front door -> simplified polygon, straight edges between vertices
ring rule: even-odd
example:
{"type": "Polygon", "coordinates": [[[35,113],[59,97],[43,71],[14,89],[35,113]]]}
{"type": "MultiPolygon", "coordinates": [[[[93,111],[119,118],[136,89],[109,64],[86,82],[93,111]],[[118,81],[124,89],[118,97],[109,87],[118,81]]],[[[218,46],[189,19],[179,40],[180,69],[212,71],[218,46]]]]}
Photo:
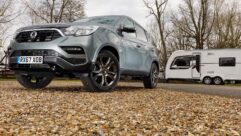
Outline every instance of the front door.
{"type": "MultiPolygon", "coordinates": [[[[141,48],[144,48],[138,43],[136,31],[135,33],[122,32],[123,37],[123,41],[122,41],[124,49],[125,57],[125,63],[124,67],[127,69],[132,71],[137,70],[142,66],[142,59],[139,57],[141,56],[139,52],[137,51],[141,48]]],[[[135,26],[133,21],[128,19],[125,19],[123,23],[121,24],[125,27],[127,27],[134,28],[135,26]]]]}

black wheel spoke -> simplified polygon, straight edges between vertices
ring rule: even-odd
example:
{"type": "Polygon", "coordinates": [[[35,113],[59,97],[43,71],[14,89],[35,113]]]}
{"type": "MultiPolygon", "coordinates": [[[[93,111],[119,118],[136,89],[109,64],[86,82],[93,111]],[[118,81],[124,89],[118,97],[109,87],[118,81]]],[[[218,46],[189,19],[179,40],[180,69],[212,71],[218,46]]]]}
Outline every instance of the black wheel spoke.
{"type": "Polygon", "coordinates": [[[98,78],[99,77],[104,76],[100,73],[95,75],[94,74],[94,79],[97,80],[98,78]]]}
{"type": "Polygon", "coordinates": [[[111,62],[111,58],[109,56],[106,63],[105,62],[105,67],[109,66],[109,65],[111,62]]]}
{"type": "Polygon", "coordinates": [[[107,71],[108,75],[116,75],[116,72],[108,71],[108,73],[107,71]]]}
{"type": "Polygon", "coordinates": [[[99,59],[100,61],[96,63],[100,63],[100,66],[103,67],[104,65],[103,58],[105,58],[101,56],[99,59]]]}
{"type": "Polygon", "coordinates": [[[153,69],[152,76],[152,81],[153,85],[156,85],[158,82],[158,77],[159,79],[158,75],[159,77],[158,72],[158,71],[156,67],[153,69]]]}
{"type": "Polygon", "coordinates": [[[105,67],[109,70],[111,67],[112,65],[113,67],[114,62],[112,61],[105,67]]]}
{"type": "Polygon", "coordinates": [[[105,76],[103,74],[101,77],[101,84],[100,82],[101,86],[104,86],[105,82],[105,76]]]}
{"type": "Polygon", "coordinates": [[[116,79],[115,78],[115,76],[113,75],[107,74],[107,78],[108,77],[112,80],[116,79]]]}
{"type": "Polygon", "coordinates": [[[107,81],[107,76],[104,76],[105,80],[105,85],[108,86],[109,86],[108,79],[107,81]]]}

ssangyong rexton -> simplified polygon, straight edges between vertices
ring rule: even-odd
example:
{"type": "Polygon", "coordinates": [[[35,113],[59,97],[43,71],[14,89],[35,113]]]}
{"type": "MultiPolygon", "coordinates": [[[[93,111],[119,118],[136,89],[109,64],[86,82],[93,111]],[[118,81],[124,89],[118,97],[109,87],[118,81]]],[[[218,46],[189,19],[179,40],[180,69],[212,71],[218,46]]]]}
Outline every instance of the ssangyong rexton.
{"type": "Polygon", "coordinates": [[[81,19],[75,22],[63,24],[56,24],[38,25],[26,27],[17,30],[16,35],[8,48],[9,52],[9,68],[15,71],[17,79],[21,85],[27,88],[35,89],[44,88],[51,82],[54,77],[63,76],[67,75],[71,77],[80,77],[87,89],[97,91],[110,91],[115,87],[121,75],[125,75],[139,77],[143,78],[144,86],[147,88],[155,88],[158,82],[159,68],[159,62],[157,50],[148,34],[140,25],[130,18],[125,16],[100,16],[96,17],[89,17],[81,19]]]}

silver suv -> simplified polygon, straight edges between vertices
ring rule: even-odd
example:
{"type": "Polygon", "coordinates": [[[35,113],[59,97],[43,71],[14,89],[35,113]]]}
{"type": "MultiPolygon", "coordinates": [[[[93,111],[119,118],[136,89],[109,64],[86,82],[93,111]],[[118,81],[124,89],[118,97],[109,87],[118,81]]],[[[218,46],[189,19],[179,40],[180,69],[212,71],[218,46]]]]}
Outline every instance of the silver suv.
{"type": "Polygon", "coordinates": [[[9,68],[15,71],[17,79],[21,85],[27,88],[36,89],[46,87],[52,80],[55,76],[58,77],[68,76],[73,77],[80,77],[87,89],[97,91],[108,91],[113,90],[119,80],[121,75],[133,76],[142,78],[146,88],[155,88],[158,82],[159,68],[159,62],[157,50],[153,43],[151,38],[144,29],[140,25],[130,18],[125,16],[99,16],[97,17],[91,17],[83,18],[75,22],[63,24],[56,24],[38,25],[26,27],[17,30],[16,35],[11,43],[9,47],[9,68]]]}

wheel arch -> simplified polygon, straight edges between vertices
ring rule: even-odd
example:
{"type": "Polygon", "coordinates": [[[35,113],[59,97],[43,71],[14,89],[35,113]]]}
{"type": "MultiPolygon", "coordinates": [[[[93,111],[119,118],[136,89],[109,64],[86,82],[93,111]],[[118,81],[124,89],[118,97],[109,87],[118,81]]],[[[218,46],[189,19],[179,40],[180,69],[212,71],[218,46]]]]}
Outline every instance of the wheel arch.
{"type": "Polygon", "coordinates": [[[157,65],[159,72],[160,70],[160,66],[158,61],[156,60],[155,59],[152,63],[153,65],[153,63],[157,65]]]}
{"type": "Polygon", "coordinates": [[[110,51],[111,52],[115,55],[119,62],[120,58],[119,53],[117,49],[115,47],[107,45],[107,46],[102,47],[100,51],[99,52],[103,51],[104,50],[110,51]]]}
{"type": "Polygon", "coordinates": [[[206,75],[201,78],[202,83],[204,79],[208,77],[210,78],[214,78],[213,77],[209,75],[206,75]]]}
{"type": "Polygon", "coordinates": [[[105,50],[110,51],[112,53],[114,54],[112,55],[115,55],[119,62],[120,60],[120,56],[117,48],[110,44],[105,44],[107,45],[103,45],[96,53],[94,59],[95,62],[99,53],[105,50]]]}
{"type": "Polygon", "coordinates": [[[223,77],[221,76],[214,76],[213,79],[218,78],[220,78],[222,81],[223,83],[225,81],[223,77]]]}

